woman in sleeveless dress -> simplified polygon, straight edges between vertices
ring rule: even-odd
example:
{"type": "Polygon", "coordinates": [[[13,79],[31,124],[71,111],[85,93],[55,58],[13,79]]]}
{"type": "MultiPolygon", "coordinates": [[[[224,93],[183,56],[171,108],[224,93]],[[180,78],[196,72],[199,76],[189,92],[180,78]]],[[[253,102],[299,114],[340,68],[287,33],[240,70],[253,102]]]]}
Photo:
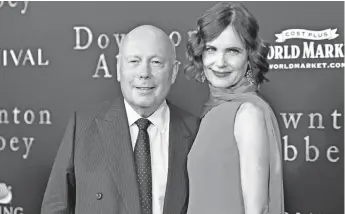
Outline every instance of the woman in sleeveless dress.
{"type": "Polygon", "coordinates": [[[260,97],[258,87],[266,79],[264,75],[268,70],[269,66],[267,61],[268,47],[258,36],[259,26],[252,14],[242,4],[219,3],[204,13],[197,21],[197,29],[188,42],[187,47],[189,64],[185,68],[185,72],[192,75],[198,81],[207,81],[210,89],[210,99],[205,105],[198,134],[188,156],[189,198],[188,214],[284,214],[284,206],[281,137],[276,117],[269,104],[260,97]]]}

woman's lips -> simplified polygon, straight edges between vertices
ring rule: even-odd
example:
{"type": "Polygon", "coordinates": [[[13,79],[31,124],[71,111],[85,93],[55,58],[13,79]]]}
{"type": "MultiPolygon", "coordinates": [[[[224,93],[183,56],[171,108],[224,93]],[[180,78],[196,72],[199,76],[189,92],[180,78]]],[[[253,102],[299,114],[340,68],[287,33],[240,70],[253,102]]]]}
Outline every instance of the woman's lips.
{"type": "Polygon", "coordinates": [[[220,77],[225,77],[229,75],[230,75],[231,71],[230,72],[226,71],[227,72],[222,72],[216,71],[212,69],[210,69],[213,73],[215,76],[220,77]]]}

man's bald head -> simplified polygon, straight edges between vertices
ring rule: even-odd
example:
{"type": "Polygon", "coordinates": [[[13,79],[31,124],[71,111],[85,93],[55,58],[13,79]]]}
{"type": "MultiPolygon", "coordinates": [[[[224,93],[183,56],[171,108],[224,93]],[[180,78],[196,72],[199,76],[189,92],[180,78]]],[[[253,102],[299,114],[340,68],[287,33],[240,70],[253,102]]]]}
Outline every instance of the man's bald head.
{"type": "Polygon", "coordinates": [[[171,86],[175,81],[178,73],[179,64],[176,60],[176,56],[173,43],[172,42],[165,32],[158,28],[150,25],[145,25],[135,28],[126,35],[121,44],[119,57],[117,61],[117,79],[120,83],[122,93],[125,99],[132,107],[135,111],[143,117],[149,117],[161,105],[166,98],[170,90],[171,86]]]}
{"type": "Polygon", "coordinates": [[[156,46],[162,48],[165,52],[170,59],[175,60],[176,58],[175,46],[171,40],[165,32],[159,28],[151,25],[142,25],[140,26],[135,28],[128,33],[125,37],[121,43],[119,52],[120,54],[121,55],[126,52],[126,49],[131,47],[139,43],[146,43],[144,44],[149,45],[156,46]]]}

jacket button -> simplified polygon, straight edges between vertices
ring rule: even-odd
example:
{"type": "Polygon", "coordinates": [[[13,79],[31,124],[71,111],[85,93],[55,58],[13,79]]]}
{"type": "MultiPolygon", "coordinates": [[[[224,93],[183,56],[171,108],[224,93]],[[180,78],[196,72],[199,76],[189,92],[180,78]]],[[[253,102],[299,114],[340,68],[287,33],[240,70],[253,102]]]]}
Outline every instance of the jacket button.
{"type": "Polygon", "coordinates": [[[103,195],[101,194],[103,193],[97,193],[96,196],[97,200],[101,200],[103,195]]]}

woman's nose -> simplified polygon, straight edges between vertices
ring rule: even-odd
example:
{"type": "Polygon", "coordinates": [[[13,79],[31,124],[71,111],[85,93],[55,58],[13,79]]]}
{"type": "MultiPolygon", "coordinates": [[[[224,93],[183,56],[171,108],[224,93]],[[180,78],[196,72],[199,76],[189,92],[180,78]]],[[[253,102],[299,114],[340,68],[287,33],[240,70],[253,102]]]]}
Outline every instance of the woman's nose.
{"type": "Polygon", "coordinates": [[[215,65],[220,68],[225,67],[227,65],[224,54],[220,53],[216,56],[216,58],[215,65]]]}

